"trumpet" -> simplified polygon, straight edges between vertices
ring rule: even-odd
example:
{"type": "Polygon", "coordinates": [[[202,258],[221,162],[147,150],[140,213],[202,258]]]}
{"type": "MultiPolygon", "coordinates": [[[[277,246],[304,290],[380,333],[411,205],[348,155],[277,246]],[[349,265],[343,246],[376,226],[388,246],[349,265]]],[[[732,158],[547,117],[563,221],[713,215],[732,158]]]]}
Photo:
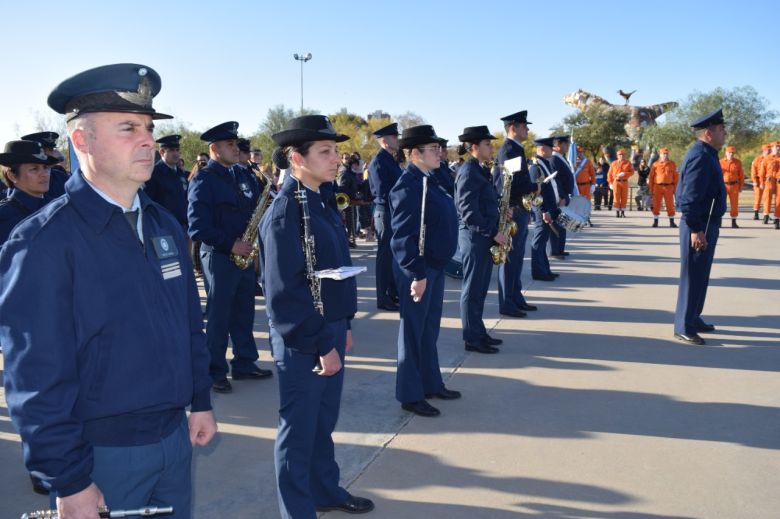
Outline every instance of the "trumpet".
{"type": "Polygon", "coordinates": [[[351,198],[346,193],[340,192],[335,195],[337,207],[339,212],[342,212],[350,206],[352,202],[351,198]]]}

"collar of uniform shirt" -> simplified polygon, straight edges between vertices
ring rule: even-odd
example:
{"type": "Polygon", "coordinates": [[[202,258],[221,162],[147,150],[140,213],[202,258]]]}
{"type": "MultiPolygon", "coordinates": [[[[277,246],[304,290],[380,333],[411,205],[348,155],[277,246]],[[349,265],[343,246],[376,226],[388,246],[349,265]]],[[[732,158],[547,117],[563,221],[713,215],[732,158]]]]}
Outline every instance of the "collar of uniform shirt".
{"type": "Polygon", "coordinates": [[[523,144],[518,141],[510,137],[507,137],[507,139],[512,141],[519,145],[519,146],[524,147],[521,145],[523,144]]]}
{"type": "Polygon", "coordinates": [[[107,194],[98,188],[84,177],[88,185],[102,198],[108,203],[121,209],[123,213],[131,212],[137,210],[139,216],[137,222],[137,226],[136,230],[139,238],[143,244],[143,232],[142,213],[143,213],[140,202],[140,198],[137,192],[134,197],[132,205],[128,210],[114,200],[107,194]]]}

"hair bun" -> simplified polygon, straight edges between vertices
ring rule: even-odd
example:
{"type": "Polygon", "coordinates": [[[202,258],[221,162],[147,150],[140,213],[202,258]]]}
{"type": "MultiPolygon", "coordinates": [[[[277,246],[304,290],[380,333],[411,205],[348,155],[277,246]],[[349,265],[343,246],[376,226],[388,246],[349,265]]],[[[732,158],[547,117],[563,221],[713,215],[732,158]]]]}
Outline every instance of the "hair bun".
{"type": "Polygon", "coordinates": [[[278,168],[282,170],[290,168],[290,163],[287,157],[283,151],[280,147],[276,147],[272,153],[272,161],[278,168]]]}

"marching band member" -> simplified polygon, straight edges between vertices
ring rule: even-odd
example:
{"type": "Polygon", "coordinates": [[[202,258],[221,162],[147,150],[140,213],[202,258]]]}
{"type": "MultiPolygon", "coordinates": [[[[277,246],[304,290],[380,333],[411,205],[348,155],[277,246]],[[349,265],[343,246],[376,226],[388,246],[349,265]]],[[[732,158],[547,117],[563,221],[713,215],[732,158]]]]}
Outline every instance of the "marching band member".
{"type": "Polygon", "coordinates": [[[151,101],[161,88],[160,76],[149,67],[133,64],[115,64],[84,71],[60,83],[48,98],[49,107],[66,116],[69,134],[81,167],[67,183],[63,195],[17,226],[0,253],[0,341],[6,349],[4,377],[9,413],[24,443],[27,468],[52,488],[59,517],[97,518],[99,505],[117,509],[172,505],[175,519],[191,518],[191,476],[192,444],[206,445],[217,432],[210,400],[208,359],[196,284],[187,255],[187,241],[179,223],[138,189],[150,178],[154,160],[153,120],[171,117],[155,112],[151,101]]]}
{"type": "Polygon", "coordinates": [[[50,168],[50,176],[49,191],[45,194],[45,198],[49,201],[60,196],[65,193],[64,185],[71,176],[64,168],[60,166],[64,159],[63,155],[57,150],[56,144],[60,134],[50,131],[43,131],[22,136],[19,140],[33,141],[38,142],[43,146],[44,154],[57,160],[50,168]]]}
{"type": "Polygon", "coordinates": [[[185,230],[187,227],[187,209],[188,203],[187,196],[188,180],[187,182],[188,173],[179,167],[180,153],[180,135],[169,135],[156,140],[160,147],[161,160],[156,163],[151,177],[144,187],[145,191],[150,198],[171,212],[185,230]]]}
{"type": "Polygon", "coordinates": [[[351,320],[357,310],[357,292],[355,278],[340,280],[316,278],[314,271],[352,265],[346,235],[330,189],[322,194],[321,188],[332,183],[336,177],[339,160],[336,144],[349,138],[345,135],[337,134],[328,118],[320,115],[309,115],[290,120],[285,130],[271,136],[283,152],[274,154],[274,159],[282,170],[292,167],[270,209],[265,213],[259,228],[272,353],[277,369],[280,395],[279,422],[274,452],[281,517],[300,519],[315,518],[318,511],[339,510],[351,513],[365,513],[375,507],[370,500],[350,495],[339,483],[339,468],[335,460],[332,434],[338,418],[344,373],[343,366],[345,355],[352,345],[351,320]]]}
{"type": "Polygon", "coordinates": [[[665,205],[670,222],[670,227],[675,228],[678,226],[674,223],[675,209],[673,199],[679,179],[676,163],[668,159],[669,150],[666,147],[659,150],[660,155],[659,159],[653,162],[648,181],[649,190],[652,197],[652,211],[654,218],[652,227],[658,227],[658,219],[660,214],[662,200],[665,205]]]}
{"type": "Polygon", "coordinates": [[[621,218],[625,218],[625,211],[628,195],[628,179],[635,173],[630,161],[625,159],[625,151],[621,149],[617,153],[617,160],[613,161],[608,172],[608,182],[614,192],[614,207],[616,210],[616,217],[621,218]]]}
{"type": "Polygon", "coordinates": [[[440,165],[433,173],[440,186],[442,186],[451,197],[454,197],[454,175],[449,166],[448,159],[448,153],[447,148],[448,140],[440,137],[440,165]]]}
{"type": "Polygon", "coordinates": [[[457,248],[457,216],[452,198],[433,173],[440,165],[440,140],[430,124],[404,129],[398,146],[407,154],[408,166],[390,193],[391,223],[392,230],[391,247],[394,257],[393,267],[400,298],[400,325],[398,339],[398,363],[396,381],[396,397],[404,409],[422,416],[438,416],[440,411],[425,400],[433,397],[447,400],[460,398],[460,393],[446,388],[441,377],[436,344],[439,336],[444,294],[444,269],[457,248]]]}
{"type": "MultiPolygon", "coordinates": [[[[534,232],[531,249],[531,260],[532,276],[533,280],[554,281],[559,275],[551,271],[546,251],[551,229],[559,229],[552,226],[558,215],[558,206],[565,202],[557,183],[557,174],[555,178],[542,185],[541,193],[543,200],[543,205],[535,209],[534,232]]],[[[539,138],[534,141],[537,155],[529,169],[529,174],[532,181],[536,183],[539,178],[543,179],[553,174],[552,166],[550,161],[553,153],[552,147],[554,140],[553,136],[546,138],[539,138]]]]}
{"type": "Polygon", "coordinates": [[[200,138],[208,143],[210,158],[208,164],[197,173],[190,183],[188,217],[190,238],[202,242],[200,253],[204,275],[208,283],[207,298],[207,344],[211,355],[210,372],[213,379],[213,391],[221,393],[232,393],[232,384],[227,380],[228,364],[225,358],[229,336],[232,343],[234,356],[231,362],[231,374],[234,381],[248,379],[263,379],[271,376],[271,371],[259,368],[255,363],[258,355],[253,335],[256,278],[254,268],[241,269],[231,259],[231,254],[246,257],[250,255],[252,244],[241,240],[253,212],[253,191],[242,173],[233,169],[239,158],[237,123],[231,121],[216,126],[203,133],[200,138]]]}
{"type": "MultiPolygon", "coordinates": [[[[567,204],[573,194],[577,193],[573,167],[568,160],[568,152],[571,145],[569,135],[553,136],[553,153],[549,160],[551,166],[553,171],[557,171],[556,181],[561,199],[565,199],[567,204]]],[[[558,231],[549,235],[550,251],[550,257],[558,259],[563,259],[570,254],[565,251],[567,232],[568,231],[554,220],[551,225],[558,231]]]]}
{"type": "Polygon", "coordinates": [[[22,140],[6,143],[4,153],[0,153],[0,165],[4,166],[2,173],[2,178],[9,187],[9,193],[6,199],[0,200],[0,247],[7,240],[13,229],[18,223],[41,208],[47,203],[43,196],[49,191],[50,179],[49,167],[59,161],[47,155],[39,142],[22,140]]]}
{"type": "Polygon", "coordinates": [[[525,311],[536,311],[537,307],[526,302],[522,292],[521,275],[528,231],[529,215],[522,202],[523,195],[536,192],[536,185],[531,183],[524,148],[521,143],[528,138],[528,130],[527,111],[524,110],[502,118],[507,137],[497,153],[493,176],[493,183],[500,197],[503,187],[503,170],[500,166],[506,161],[521,156],[521,165],[519,170],[514,172],[511,185],[510,204],[513,219],[517,226],[517,234],[511,238],[512,246],[507,255],[507,260],[498,267],[498,290],[499,312],[504,315],[516,317],[526,317],[525,311]]]}
{"type": "Polygon", "coordinates": [[[375,271],[377,298],[377,308],[390,311],[396,311],[400,308],[397,303],[399,295],[394,283],[392,267],[392,253],[390,249],[390,238],[392,232],[390,226],[390,214],[387,206],[389,193],[392,188],[400,177],[402,170],[395,157],[398,152],[398,130],[397,123],[392,123],[373,132],[381,148],[369,165],[369,182],[372,195],[374,199],[374,224],[377,240],[376,265],[375,271]]]}
{"type": "Polygon", "coordinates": [[[460,302],[460,310],[466,351],[485,353],[496,353],[500,350],[496,346],[504,341],[489,336],[482,318],[493,266],[490,249],[494,242],[503,245],[507,238],[499,232],[499,205],[495,189],[492,184],[490,173],[482,163],[489,160],[492,154],[491,140],[495,139],[486,126],[466,127],[459,137],[461,144],[458,149],[460,156],[467,153],[471,156],[460,168],[456,178],[455,203],[461,221],[458,241],[463,260],[463,285],[460,302]]]}

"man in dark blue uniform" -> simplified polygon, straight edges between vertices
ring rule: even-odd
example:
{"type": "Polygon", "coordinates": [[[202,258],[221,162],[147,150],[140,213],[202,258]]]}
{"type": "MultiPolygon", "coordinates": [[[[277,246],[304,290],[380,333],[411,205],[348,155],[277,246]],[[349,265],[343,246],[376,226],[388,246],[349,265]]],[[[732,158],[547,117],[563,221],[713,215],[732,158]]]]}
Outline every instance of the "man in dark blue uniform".
{"type": "MultiPolygon", "coordinates": [[[[553,137],[553,151],[550,162],[553,171],[557,171],[556,182],[559,192],[560,197],[568,202],[574,194],[578,194],[572,166],[568,160],[568,153],[570,145],[570,138],[567,134],[553,137]]],[[[565,251],[566,238],[567,233],[566,229],[554,221],[552,225],[556,227],[557,233],[552,233],[549,238],[550,246],[550,256],[557,259],[563,259],[570,254],[565,251]]]]}
{"type": "Polygon", "coordinates": [[[440,142],[440,158],[439,156],[440,163],[438,168],[433,171],[433,175],[436,179],[439,185],[452,197],[454,197],[454,176],[452,171],[449,166],[448,159],[448,153],[447,148],[448,140],[441,137],[440,142]]]}
{"type": "Polygon", "coordinates": [[[53,489],[59,517],[97,517],[97,509],[104,504],[116,509],[172,504],[175,518],[190,518],[192,444],[206,445],[217,431],[209,396],[208,360],[197,289],[187,255],[185,235],[176,221],[138,189],[151,176],[154,154],[153,119],[170,118],[152,109],[152,98],[160,91],[161,79],[154,70],[140,64],[115,64],[88,70],[62,82],[48,97],[49,106],[67,117],[69,134],[82,167],[66,185],[66,196],[57,198],[17,227],[0,253],[0,340],[5,348],[5,389],[10,415],[21,435],[28,469],[53,489]],[[188,421],[184,407],[191,406],[188,421]]]}
{"type": "Polygon", "coordinates": [[[254,268],[241,269],[231,259],[231,254],[246,257],[250,255],[253,244],[240,240],[254,211],[252,190],[244,174],[235,167],[239,158],[237,123],[231,121],[216,126],[201,135],[201,139],[209,143],[210,159],[206,167],[200,169],[190,183],[188,196],[189,202],[188,212],[189,232],[191,240],[202,242],[200,253],[204,275],[208,283],[206,338],[211,357],[210,368],[214,392],[230,393],[233,385],[227,380],[228,366],[225,357],[229,337],[233,345],[232,380],[269,378],[272,371],[259,368],[254,362],[259,358],[253,334],[256,276],[254,268]]]}
{"type": "MultiPolygon", "coordinates": [[[[559,276],[550,270],[549,262],[546,251],[547,243],[550,238],[550,231],[557,230],[559,226],[553,227],[556,218],[560,212],[558,208],[563,196],[557,182],[558,174],[555,178],[542,185],[541,193],[543,200],[542,206],[535,209],[534,230],[531,249],[531,260],[532,276],[533,280],[550,281],[554,280],[559,276]]],[[[551,164],[553,137],[548,138],[539,138],[534,141],[537,147],[537,154],[529,170],[530,179],[537,183],[537,179],[549,177],[554,172],[551,164]]]]}
{"type": "Polygon", "coordinates": [[[22,136],[20,140],[29,140],[39,142],[43,147],[46,154],[53,158],[57,159],[50,169],[50,186],[49,190],[45,196],[46,200],[51,200],[65,193],[64,185],[70,177],[69,173],[59,165],[63,160],[62,154],[56,149],[57,141],[59,138],[59,133],[48,131],[44,131],[22,136]]]}
{"type": "Polygon", "coordinates": [[[504,178],[502,165],[508,160],[521,157],[521,168],[514,172],[511,184],[510,203],[513,219],[517,226],[517,234],[512,237],[512,247],[507,256],[507,260],[498,267],[498,288],[499,310],[500,314],[516,317],[526,317],[525,311],[536,311],[537,307],[527,303],[522,293],[521,277],[523,260],[528,232],[529,214],[522,204],[522,199],[524,195],[536,192],[537,186],[531,182],[524,148],[521,143],[528,137],[527,111],[524,110],[502,118],[507,137],[498,152],[492,174],[495,188],[500,198],[503,188],[504,178]]]}
{"type": "Polygon", "coordinates": [[[186,231],[187,227],[187,203],[188,173],[179,167],[180,156],[180,135],[169,135],[156,140],[160,147],[161,160],[156,163],[149,181],[145,184],[144,189],[149,197],[172,213],[186,231]]]}
{"type": "Polygon", "coordinates": [[[700,345],[706,342],[697,334],[716,330],[714,326],[703,321],[701,317],[705,301],[715,249],[719,234],[720,220],[727,208],[725,186],[718,156],[719,150],[725,143],[727,133],[721,109],[697,119],[691,125],[696,131],[697,140],[688,151],[681,166],[679,182],[676,193],[676,206],[683,214],[680,226],[680,252],[681,256],[680,277],[674,327],[675,337],[687,343],[700,345]]]}
{"type": "Polygon", "coordinates": [[[374,132],[381,148],[369,165],[369,182],[372,195],[374,199],[374,225],[377,236],[377,247],[375,272],[377,296],[377,308],[395,312],[399,309],[397,291],[393,277],[392,266],[393,257],[390,248],[391,231],[390,226],[390,214],[388,206],[388,197],[390,191],[400,177],[402,171],[395,157],[398,150],[398,130],[397,123],[392,123],[374,132]]]}

